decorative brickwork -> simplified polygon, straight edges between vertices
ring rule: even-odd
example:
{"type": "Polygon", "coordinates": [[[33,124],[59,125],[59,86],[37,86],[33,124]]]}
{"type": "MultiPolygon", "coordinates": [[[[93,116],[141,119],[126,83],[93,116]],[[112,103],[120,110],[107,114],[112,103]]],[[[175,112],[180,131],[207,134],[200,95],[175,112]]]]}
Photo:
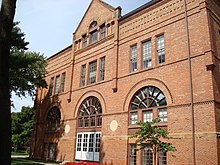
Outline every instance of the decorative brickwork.
{"type": "Polygon", "coordinates": [[[158,124],[170,133],[170,141],[178,150],[173,154],[177,157],[172,157],[170,153],[163,155],[163,161],[168,165],[220,165],[220,61],[220,2],[216,0],[153,0],[121,17],[121,7],[115,8],[100,0],[92,0],[73,36],[73,43],[48,59],[47,74],[44,79],[51,85],[48,89],[37,89],[35,118],[31,152],[31,157],[42,159],[53,159],[59,161],[93,161],[110,165],[143,165],[142,161],[148,162],[147,153],[140,151],[134,152],[135,140],[128,137],[138,128],[135,124],[136,120],[150,120],[158,117],[164,120],[158,124]],[[53,115],[47,117],[48,113],[55,106],[59,111],[60,125],[52,119],[53,115]],[[53,131],[45,131],[48,122],[53,131]],[[158,104],[165,97],[166,103],[158,104]],[[131,48],[135,44],[135,48],[132,55],[131,48]],[[97,111],[101,106],[102,112],[97,111]],[[131,64],[135,65],[131,71],[131,64]],[[150,106],[157,103],[159,106],[150,106]],[[82,118],[84,123],[79,124],[82,118]],[[54,122],[57,127],[53,129],[54,122]]]}

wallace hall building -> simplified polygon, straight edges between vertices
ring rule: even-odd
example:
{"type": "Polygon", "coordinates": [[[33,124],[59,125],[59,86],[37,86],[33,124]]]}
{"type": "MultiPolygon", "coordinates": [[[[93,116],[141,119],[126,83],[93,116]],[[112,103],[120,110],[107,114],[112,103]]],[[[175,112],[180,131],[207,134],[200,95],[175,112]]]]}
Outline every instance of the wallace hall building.
{"type": "Polygon", "coordinates": [[[121,16],[121,7],[115,8],[101,0],[92,0],[81,21],[73,34],[72,44],[48,58],[47,74],[45,78],[48,84],[48,89],[38,88],[35,103],[35,118],[31,152],[32,157],[40,159],[63,161],[91,161],[103,163],[110,165],[151,165],[156,162],[153,158],[153,149],[149,143],[144,150],[138,150],[134,138],[128,138],[140,128],[135,123],[141,121],[148,122],[158,118],[161,120],[158,126],[168,131],[170,139],[168,141],[176,147],[177,152],[157,152],[156,165],[220,165],[220,0],[152,0],[127,14],[121,16]]]}

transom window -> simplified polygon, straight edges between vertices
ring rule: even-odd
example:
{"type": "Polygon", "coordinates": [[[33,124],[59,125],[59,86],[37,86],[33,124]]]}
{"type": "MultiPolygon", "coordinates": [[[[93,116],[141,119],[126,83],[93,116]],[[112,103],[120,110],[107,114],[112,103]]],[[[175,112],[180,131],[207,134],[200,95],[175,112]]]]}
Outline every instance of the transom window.
{"type": "Polygon", "coordinates": [[[46,131],[50,132],[54,132],[58,130],[59,130],[60,126],[60,123],[61,115],[60,111],[58,107],[55,107],[51,108],[47,115],[46,122],[46,131]]]}
{"type": "Polygon", "coordinates": [[[87,98],[86,98],[82,103],[79,108],[78,124],[78,128],[85,128],[100,127],[102,124],[102,109],[101,105],[99,101],[96,97],[91,96],[87,98]]]}
{"type": "Polygon", "coordinates": [[[144,87],[137,91],[132,98],[130,104],[130,124],[135,124],[139,121],[150,122],[155,118],[160,118],[162,123],[167,121],[167,113],[166,104],[167,106],[166,98],[162,91],[158,88],[153,86],[146,86],[148,87],[144,87]]]}

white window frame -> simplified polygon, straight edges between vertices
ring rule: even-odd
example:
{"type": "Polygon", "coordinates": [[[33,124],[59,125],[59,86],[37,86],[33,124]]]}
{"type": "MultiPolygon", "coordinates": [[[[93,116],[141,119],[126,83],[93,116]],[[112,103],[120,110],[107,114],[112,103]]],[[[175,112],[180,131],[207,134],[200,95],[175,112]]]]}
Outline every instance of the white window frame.
{"type": "Polygon", "coordinates": [[[78,134],[77,132],[76,147],[76,152],[75,159],[78,160],[95,161],[97,161],[97,163],[100,159],[100,152],[101,136],[101,132],[79,132],[78,134]],[[89,138],[93,137],[93,139],[92,140],[89,138]]]}

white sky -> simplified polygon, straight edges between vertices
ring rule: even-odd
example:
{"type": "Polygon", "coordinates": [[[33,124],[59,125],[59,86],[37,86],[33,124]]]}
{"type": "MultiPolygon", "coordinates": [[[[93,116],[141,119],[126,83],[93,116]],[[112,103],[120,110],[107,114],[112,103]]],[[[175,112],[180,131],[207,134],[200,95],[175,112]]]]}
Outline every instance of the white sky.
{"type": "MultiPolygon", "coordinates": [[[[91,1],[92,0],[29,0],[17,0],[17,6],[16,11],[15,20],[20,22],[19,26],[26,35],[25,38],[30,44],[28,45],[29,51],[34,51],[39,52],[43,54],[48,57],[58,52],[71,44],[72,40],[72,34],[77,27],[91,1]]],[[[151,0],[103,0],[114,7],[122,6],[122,15],[123,15],[150,1],[151,0]]],[[[33,106],[33,101],[30,97],[24,98],[18,98],[13,96],[12,99],[16,109],[11,110],[16,112],[20,111],[22,106],[33,106]]]]}

